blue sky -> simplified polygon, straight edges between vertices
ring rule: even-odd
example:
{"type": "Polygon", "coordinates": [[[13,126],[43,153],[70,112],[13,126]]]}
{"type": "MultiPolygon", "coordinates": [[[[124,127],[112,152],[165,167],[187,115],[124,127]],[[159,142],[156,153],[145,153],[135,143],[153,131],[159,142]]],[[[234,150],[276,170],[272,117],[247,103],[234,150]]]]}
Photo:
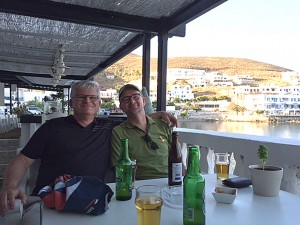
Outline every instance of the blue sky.
{"type": "MultiPolygon", "coordinates": [[[[169,39],[168,57],[230,57],[245,58],[281,66],[286,68],[300,72],[300,0],[228,0],[228,1],[191,22],[187,25],[186,36],[185,38],[174,37],[169,39]]],[[[157,57],[157,40],[155,37],[152,42],[151,57],[157,57]]],[[[141,54],[140,48],[132,53],[141,54]]]]}

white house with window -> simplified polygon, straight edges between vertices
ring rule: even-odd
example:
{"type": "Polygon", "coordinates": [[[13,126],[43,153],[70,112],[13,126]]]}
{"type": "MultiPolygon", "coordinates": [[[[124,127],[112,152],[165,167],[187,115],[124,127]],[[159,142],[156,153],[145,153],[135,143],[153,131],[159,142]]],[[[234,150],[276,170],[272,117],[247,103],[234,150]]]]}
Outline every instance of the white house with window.
{"type": "Polygon", "coordinates": [[[189,85],[172,85],[170,94],[169,97],[171,98],[166,100],[174,100],[174,98],[178,98],[183,100],[190,99],[194,99],[194,93],[192,93],[191,86],[189,85]]]}
{"type": "Polygon", "coordinates": [[[182,68],[173,68],[167,70],[167,80],[168,82],[172,82],[178,80],[200,80],[205,80],[205,70],[188,69],[182,68]]]}
{"type": "Polygon", "coordinates": [[[233,86],[233,84],[231,80],[228,76],[229,75],[217,72],[209,72],[205,74],[206,81],[207,85],[214,86],[233,86]]]}
{"type": "Polygon", "coordinates": [[[270,114],[284,114],[291,115],[300,114],[300,87],[298,86],[278,87],[274,85],[262,85],[258,87],[242,86],[237,87],[235,90],[234,96],[232,97],[232,101],[237,104],[243,106],[248,110],[252,111],[261,110],[268,112],[270,114]]]}
{"type": "Polygon", "coordinates": [[[237,84],[239,85],[252,83],[253,82],[256,80],[249,75],[235,75],[232,77],[232,81],[237,84]]]}
{"type": "Polygon", "coordinates": [[[293,71],[289,71],[291,72],[282,72],[282,80],[290,83],[294,85],[295,85],[299,84],[300,78],[300,73],[293,71]]]}
{"type": "Polygon", "coordinates": [[[110,89],[102,90],[100,92],[100,98],[106,99],[109,98],[116,100],[117,98],[117,90],[115,89],[108,88],[110,89]]]}

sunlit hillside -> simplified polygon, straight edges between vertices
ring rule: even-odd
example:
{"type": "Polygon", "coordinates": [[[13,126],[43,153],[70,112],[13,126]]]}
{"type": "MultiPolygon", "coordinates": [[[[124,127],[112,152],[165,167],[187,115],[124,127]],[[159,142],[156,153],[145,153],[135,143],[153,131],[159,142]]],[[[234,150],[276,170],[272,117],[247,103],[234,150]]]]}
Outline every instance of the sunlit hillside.
{"type": "MultiPolygon", "coordinates": [[[[182,57],[178,58],[168,58],[168,68],[185,68],[206,70],[208,72],[214,71],[227,74],[229,76],[241,74],[250,75],[257,80],[253,85],[257,85],[261,83],[268,84],[273,84],[281,86],[284,85],[289,85],[285,82],[281,82],[281,78],[282,72],[292,70],[278,66],[247,59],[237,58],[213,57],[182,57]]],[[[97,81],[102,85],[106,87],[115,87],[117,88],[125,82],[130,82],[131,80],[135,80],[141,77],[142,71],[142,57],[134,54],[130,54],[122,59],[102,73],[96,76],[97,81]],[[114,74],[116,79],[107,79],[105,74],[114,74]]],[[[151,58],[151,72],[155,72],[157,69],[157,58],[151,58]]]]}

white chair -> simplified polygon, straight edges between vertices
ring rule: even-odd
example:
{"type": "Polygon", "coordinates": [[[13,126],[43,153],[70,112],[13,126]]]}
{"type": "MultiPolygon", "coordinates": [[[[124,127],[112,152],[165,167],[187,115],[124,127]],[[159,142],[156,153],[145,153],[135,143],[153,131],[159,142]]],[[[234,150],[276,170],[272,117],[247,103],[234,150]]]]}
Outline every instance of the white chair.
{"type": "MultiPolygon", "coordinates": [[[[41,225],[41,214],[42,206],[40,198],[35,196],[30,196],[35,185],[36,180],[40,162],[38,159],[29,169],[26,175],[19,186],[19,188],[25,192],[27,196],[27,204],[23,206],[20,199],[17,199],[15,209],[8,211],[5,215],[4,221],[2,225],[41,225]]],[[[17,148],[17,154],[19,154],[22,148],[17,148]]]]}
{"type": "Polygon", "coordinates": [[[20,224],[23,212],[23,206],[20,199],[17,199],[15,205],[15,209],[13,210],[9,210],[2,219],[1,217],[0,219],[0,224],[3,225],[18,225],[20,224]]]}

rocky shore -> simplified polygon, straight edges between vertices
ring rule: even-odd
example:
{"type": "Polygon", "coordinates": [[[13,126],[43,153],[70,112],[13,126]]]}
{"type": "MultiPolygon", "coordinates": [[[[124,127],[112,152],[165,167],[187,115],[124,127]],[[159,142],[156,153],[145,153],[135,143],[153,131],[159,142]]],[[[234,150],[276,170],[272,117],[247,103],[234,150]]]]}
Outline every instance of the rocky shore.
{"type": "Polygon", "coordinates": [[[177,115],[178,120],[181,121],[212,121],[233,122],[246,122],[265,123],[300,123],[300,116],[288,115],[272,115],[268,116],[264,115],[237,115],[232,113],[222,112],[192,112],[187,114],[187,116],[182,117],[184,116],[177,115]]]}

